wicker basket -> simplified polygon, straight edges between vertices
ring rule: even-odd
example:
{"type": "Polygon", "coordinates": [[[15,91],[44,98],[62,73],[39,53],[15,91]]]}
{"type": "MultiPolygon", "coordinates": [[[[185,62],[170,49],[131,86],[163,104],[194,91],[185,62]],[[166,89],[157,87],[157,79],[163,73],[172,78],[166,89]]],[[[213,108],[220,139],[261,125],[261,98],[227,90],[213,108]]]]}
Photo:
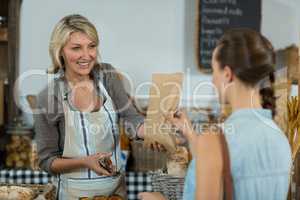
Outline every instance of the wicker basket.
{"type": "Polygon", "coordinates": [[[35,194],[35,198],[32,200],[39,200],[43,199],[48,200],[55,200],[56,198],[56,190],[54,185],[52,184],[40,185],[42,184],[10,184],[0,183],[0,186],[16,186],[23,187],[31,189],[35,194]]]}
{"type": "Polygon", "coordinates": [[[181,200],[183,195],[184,181],[184,177],[179,177],[171,176],[167,174],[153,174],[152,179],[152,183],[153,191],[162,193],[168,200],[181,200]]]}
{"type": "Polygon", "coordinates": [[[166,167],[167,156],[166,153],[162,152],[156,152],[148,148],[143,147],[143,141],[136,140],[132,140],[134,141],[131,141],[131,152],[128,163],[128,170],[133,171],[144,172],[151,171],[155,171],[161,169],[165,169],[166,167]]]}

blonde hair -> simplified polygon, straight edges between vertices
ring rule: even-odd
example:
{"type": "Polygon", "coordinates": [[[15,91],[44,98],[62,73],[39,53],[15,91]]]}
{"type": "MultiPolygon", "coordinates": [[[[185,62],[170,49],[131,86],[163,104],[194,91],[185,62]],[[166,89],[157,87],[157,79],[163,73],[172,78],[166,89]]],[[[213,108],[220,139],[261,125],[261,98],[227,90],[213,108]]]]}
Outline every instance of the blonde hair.
{"type": "MultiPolygon", "coordinates": [[[[72,14],[64,17],[57,23],[53,31],[51,36],[49,48],[49,52],[52,62],[52,68],[51,66],[49,70],[48,68],[48,73],[56,73],[61,69],[64,67],[64,61],[61,52],[63,48],[68,41],[70,37],[71,34],[75,32],[80,32],[84,33],[94,42],[95,42],[98,48],[99,40],[97,32],[97,31],[94,25],[86,18],[80,15],[76,14],[72,14]]],[[[99,55],[98,49],[97,47],[97,51],[99,55]]]]}

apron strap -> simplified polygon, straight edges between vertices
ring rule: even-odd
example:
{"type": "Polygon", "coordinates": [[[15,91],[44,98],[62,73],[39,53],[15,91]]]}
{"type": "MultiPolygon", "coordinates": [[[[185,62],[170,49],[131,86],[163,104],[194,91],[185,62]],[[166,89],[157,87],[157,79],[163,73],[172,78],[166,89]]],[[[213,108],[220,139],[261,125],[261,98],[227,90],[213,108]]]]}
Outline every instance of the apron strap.
{"type": "Polygon", "coordinates": [[[116,124],[114,122],[111,116],[111,115],[105,105],[103,103],[103,108],[104,108],[109,118],[111,125],[112,132],[114,145],[114,156],[116,168],[118,169],[117,154],[118,153],[117,150],[117,142],[118,142],[116,137],[117,137],[116,129],[117,130],[115,127],[116,124]]]}
{"type": "MultiPolygon", "coordinates": [[[[109,120],[111,124],[112,133],[113,137],[114,144],[114,156],[116,168],[118,169],[118,164],[122,164],[120,163],[118,163],[117,154],[120,153],[117,149],[118,142],[117,137],[118,133],[116,131],[119,129],[115,126],[117,126],[117,124],[113,119],[110,112],[109,111],[105,105],[107,98],[110,98],[112,100],[110,96],[109,92],[106,88],[106,82],[104,78],[104,73],[102,72],[100,72],[98,77],[97,88],[98,91],[101,96],[103,96],[103,101],[104,99],[103,105],[102,105],[108,116],[109,120]]],[[[110,102],[112,103],[114,102],[110,102]]]]}

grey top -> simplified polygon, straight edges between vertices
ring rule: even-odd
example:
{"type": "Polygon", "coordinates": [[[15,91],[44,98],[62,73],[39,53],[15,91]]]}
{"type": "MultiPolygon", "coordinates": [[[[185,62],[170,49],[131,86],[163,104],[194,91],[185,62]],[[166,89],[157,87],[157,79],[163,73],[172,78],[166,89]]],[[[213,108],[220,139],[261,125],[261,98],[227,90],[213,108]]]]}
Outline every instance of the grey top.
{"type": "MultiPolygon", "coordinates": [[[[39,165],[41,168],[49,173],[53,174],[50,169],[51,164],[54,159],[62,156],[64,146],[65,128],[65,123],[62,100],[66,97],[62,97],[62,89],[66,95],[70,89],[64,78],[63,70],[61,70],[58,77],[53,80],[47,87],[40,92],[37,98],[37,104],[38,112],[35,112],[34,116],[34,120],[38,155],[39,159],[39,165]]],[[[139,115],[135,108],[131,103],[129,98],[123,86],[122,80],[114,68],[110,64],[102,63],[93,68],[91,74],[93,78],[95,86],[98,88],[99,81],[103,81],[102,82],[108,92],[114,103],[118,116],[123,119],[127,135],[132,139],[137,138],[137,128],[142,124],[144,120],[143,116],[139,115]]],[[[98,91],[100,96],[102,91],[98,91]]]]}

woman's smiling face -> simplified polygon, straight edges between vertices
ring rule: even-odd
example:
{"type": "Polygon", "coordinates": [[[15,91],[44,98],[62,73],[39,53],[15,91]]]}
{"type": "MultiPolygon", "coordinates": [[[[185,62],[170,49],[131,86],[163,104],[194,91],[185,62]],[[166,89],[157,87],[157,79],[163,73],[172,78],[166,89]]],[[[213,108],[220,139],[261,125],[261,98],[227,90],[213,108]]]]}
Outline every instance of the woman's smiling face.
{"type": "Polygon", "coordinates": [[[85,33],[79,32],[75,32],[70,35],[70,38],[62,50],[62,55],[64,59],[66,69],[66,73],[67,73],[72,76],[84,76],[89,75],[95,64],[97,59],[97,46],[96,42],[92,41],[85,33]]]}

